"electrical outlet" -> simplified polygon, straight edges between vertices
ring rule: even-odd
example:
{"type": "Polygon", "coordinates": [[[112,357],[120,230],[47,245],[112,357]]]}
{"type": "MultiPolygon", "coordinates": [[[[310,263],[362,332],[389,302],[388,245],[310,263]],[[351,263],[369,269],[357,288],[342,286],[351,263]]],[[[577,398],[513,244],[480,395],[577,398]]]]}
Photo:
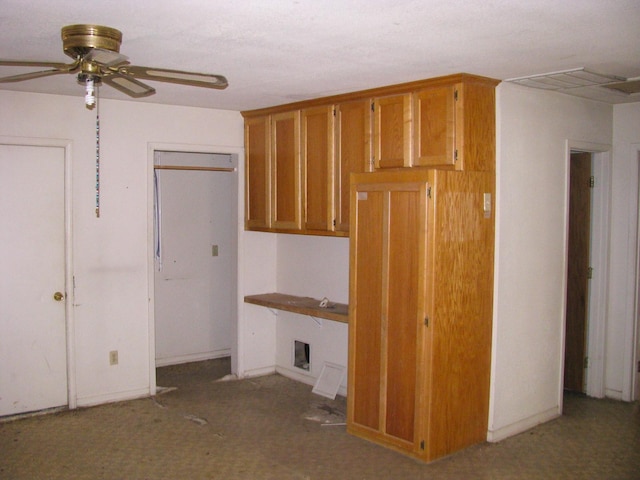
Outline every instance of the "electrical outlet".
{"type": "Polygon", "coordinates": [[[117,365],[118,363],[118,351],[116,350],[109,352],[109,362],[111,366],[117,365]]]}

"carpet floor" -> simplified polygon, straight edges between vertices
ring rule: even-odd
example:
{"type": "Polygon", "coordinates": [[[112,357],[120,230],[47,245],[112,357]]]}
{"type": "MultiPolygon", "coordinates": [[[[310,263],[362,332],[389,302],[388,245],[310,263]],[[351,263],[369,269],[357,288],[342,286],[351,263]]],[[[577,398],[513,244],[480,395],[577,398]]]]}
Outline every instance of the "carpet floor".
{"type": "Polygon", "coordinates": [[[498,443],[476,445],[428,465],[345,433],[344,420],[346,402],[342,396],[332,400],[312,394],[311,387],[278,375],[240,380],[219,380],[229,373],[229,359],[158,368],[157,383],[167,388],[154,397],[0,422],[0,479],[14,480],[101,479],[151,480],[212,479],[510,479],[640,479],[640,412],[638,404],[594,399],[576,395],[565,395],[564,416],[498,443]]]}

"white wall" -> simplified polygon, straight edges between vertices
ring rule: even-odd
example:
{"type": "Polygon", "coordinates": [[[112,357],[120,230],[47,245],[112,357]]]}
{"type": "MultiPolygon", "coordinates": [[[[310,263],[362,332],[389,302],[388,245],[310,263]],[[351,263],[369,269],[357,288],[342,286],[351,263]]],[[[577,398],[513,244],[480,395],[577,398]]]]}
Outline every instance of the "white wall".
{"type": "Polygon", "coordinates": [[[613,220],[611,233],[610,303],[608,313],[610,320],[619,319],[624,321],[611,321],[607,326],[606,334],[607,342],[607,358],[605,376],[605,387],[607,395],[629,401],[638,398],[639,393],[637,384],[639,375],[634,367],[638,361],[637,353],[640,348],[640,336],[637,327],[634,335],[634,319],[637,326],[637,317],[636,305],[637,299],[636,270],[638,263],[637,253],[638,243],[638,206],[639,196],[638,189],[640,150],[640,103],[616,105],[613,111],[614,140],[612,182],[612,201],[611,209],[613,220]]]}
{"type": "Polygon", "coordinates": [[[151,171],[148,150],[150,144],[162,142],[162,146],[179,145],[192,149],[217,146],[242,154],[243,142],[243,120],[238,112],[179,107],[122,101],[100,100],[101,152],[101,217],[95,217],[95,111],[86,110],[82,97],[73,97],[0,91],[0,136],[68,139],[72,142],[73,210],[73,273],[74,277],[72,362],[75,368],[75,394],[78,406],[149,394],[153,387],[152,370],[152,334],[149,301],[149,190],[151,171]],[[109,366],[110,350],[119,350],[119,366],[109,366]]]}
{"type": "Polygon", "coordinates": [[[488,439],[498,440],[556,416],[561,412],[567,229],[566,223],[568,176],[567,141],[608,144],[612,142],[612,107],[602,103],[503,83],[497,89],[497,188],[495,290],[491,400],[488,439]]]}

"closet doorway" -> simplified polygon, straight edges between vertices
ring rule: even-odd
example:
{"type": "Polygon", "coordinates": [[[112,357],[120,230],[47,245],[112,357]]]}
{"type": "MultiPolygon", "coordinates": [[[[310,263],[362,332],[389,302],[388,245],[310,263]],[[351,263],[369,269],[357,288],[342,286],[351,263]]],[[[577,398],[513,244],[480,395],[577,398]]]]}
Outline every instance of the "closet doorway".
{"type": "Polygon", "coordinates": [[[157,367],[230,356],[235,329],[237,286],[237,154],[227,154],[163,151],[154,151],[154,277],[155,360],[157,367]]]}

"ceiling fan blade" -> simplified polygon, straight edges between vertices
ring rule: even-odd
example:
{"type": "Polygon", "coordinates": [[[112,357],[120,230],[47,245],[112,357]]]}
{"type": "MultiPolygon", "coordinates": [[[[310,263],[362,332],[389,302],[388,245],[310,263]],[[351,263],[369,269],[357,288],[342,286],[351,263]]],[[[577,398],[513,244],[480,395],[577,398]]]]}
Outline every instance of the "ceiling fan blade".
{"type": "Polygon", "coordinates": [[[228,82],[226,78],[220,75],[206,74],[174,70],[147,67],[133,66],[124,66],[119,69],[120,73],[147,80],[152,80],[208,88],[223,89],[228,86],[228,82]]]}
{"type": "Polygon", "coordinates": [[[70,64],[57,63],[53,62],[41,62],[0,60],[0,66],[36,67],[51,67],[51,69],[3,77],[0,78],[0,83],[16,82],[54,75],[65,73],[73,73],[78,70],[80,66],[80,62],[76,61],[70,64]]]}
{"type": "Polygon", "coordinates": [[[92,48],[83,58],[83,60],[93,63],[95,63],[105,67],[112,67],[128,63],[128,57],[117,52],[100,48],[92,48]]]}
{"type": "Polygon", "coordinates": [[[106,84],[134,98],[146,97],[155,93],[155,89],[129,76],[116,72],[105,75],[102,76],[102,81],[106,84]]]}

